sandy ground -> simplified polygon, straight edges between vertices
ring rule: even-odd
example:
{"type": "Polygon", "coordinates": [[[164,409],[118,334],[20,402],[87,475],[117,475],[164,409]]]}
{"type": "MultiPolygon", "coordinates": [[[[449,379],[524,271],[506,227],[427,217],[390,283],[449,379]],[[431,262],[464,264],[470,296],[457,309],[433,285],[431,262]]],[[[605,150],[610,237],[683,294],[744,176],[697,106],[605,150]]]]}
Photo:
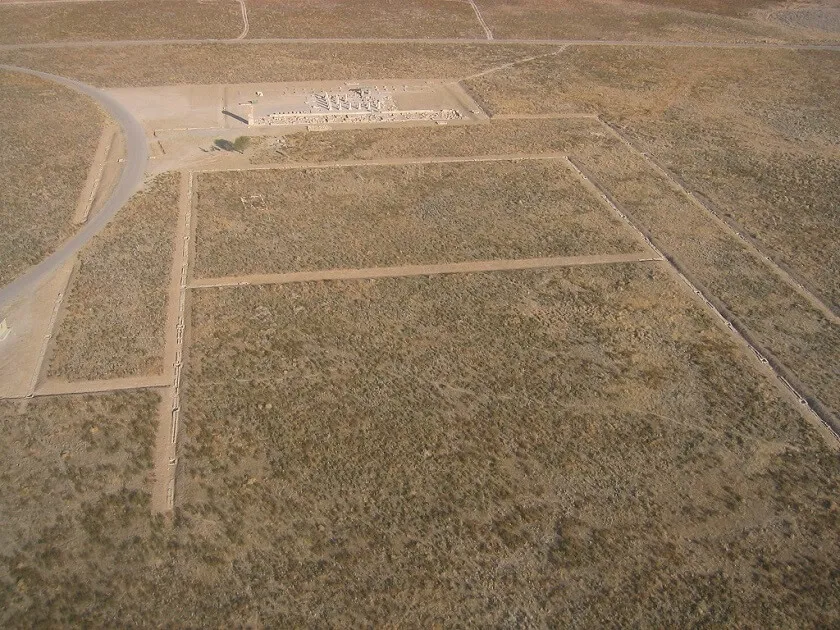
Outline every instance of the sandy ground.
{"type": "Polygon", "coordinates": [[[69,261],[61,269],[45,282],[34,292],[18,299],[4,310],[4,315],[11,330],[10,335],[0,343],[0,398],[21,398],[34,393],[36,385],[40,377],[51,338],[55,332],[54,328],[66,293],[67,286],[75,261],[69,261]]]}

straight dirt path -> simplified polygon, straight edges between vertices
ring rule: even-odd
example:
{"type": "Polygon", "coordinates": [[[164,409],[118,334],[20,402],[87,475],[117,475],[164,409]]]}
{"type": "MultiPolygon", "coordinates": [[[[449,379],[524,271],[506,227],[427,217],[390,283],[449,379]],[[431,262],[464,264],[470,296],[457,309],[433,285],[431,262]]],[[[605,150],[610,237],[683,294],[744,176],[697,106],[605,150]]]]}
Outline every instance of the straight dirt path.
{"type": "Polygon", "coordinates": [[[664,41],[611,40],[561,39],[507,39],[461,38],[305,38],[250,38],[248,39],[160,39],[138,40],[100,40],[6,44],[0,45],[0,51],[97,47],[119,48],[125,46],[194,45],[220,44],[224,45],[281,44],[411,44],[436,45],[541,45],[606,46],[664,48],[766,49],[795,50],[821,50],[840,51],[840,44],[744,42],[664,41]]]}
{"type": "Polygon", "coordinates": [[[181,372],[184,361],[184,342],[187,314],[186,306],[189,265],[190,242],[192,235],[192,205],[194,176],[192,172],[182,172],[178,206],[179,214],[176,231],[167,301],[167,315],[164,357],[167,391],[162,397],[158,413],[158,425],[155,444],[154,461],[155,480],[152,490],[152,512],[157,513],[171,514],[174,507],[180,421],[180,396],[181,372]]]}
{"type": "Polygon", "coordinates": [[[34,397],[46,396],[110,392],[115,391],[156,388],[165,387],[168,383],[167,378],[162,376],[139,376],[122,378],[82,381],[69,381],[49,380],[42,383],[33,393],[34,397]]]}
{"type": "Polygon", "coordinates": [[[78,225],[86,222],[89,216],[96,195],[102,180],[109,154],[115,135],[119,130],[108,120],[103,130],[94,156],[94,160],[84,187],[79,198],[73,219],[73,223],[78,225]]]}
{"type": "Polygon", "coordinates": [[[276,274],[257,274],[193,280],[189,285],[190,289],[230,287],[271,284],[283,284],[326,281],[359,280],[381,278],[392,278],[463,273],[506,271],[562,267],[646,262],[663,260],[658,256],[647,253],[595,255],[522,259],[504,259],[435,264],[308,271],[276,274]]]}
{"type": "Polygon", "coordinates": [[[126,157],[119,180],[110,196],[93,218],[88,221],[72,236],[63,242],[53,253],[0,290],[0,309],[21,295],[32,293],[37,286],[68,261],[102,229],[140,187],[144,177],[148,157],[146,136],[143,127],[122,104],[104,92],[81,82],[42,72],[1,64],[0,69],[29,74],[70,87],[94,99],[119,125],[125,138],[126,157]]]}

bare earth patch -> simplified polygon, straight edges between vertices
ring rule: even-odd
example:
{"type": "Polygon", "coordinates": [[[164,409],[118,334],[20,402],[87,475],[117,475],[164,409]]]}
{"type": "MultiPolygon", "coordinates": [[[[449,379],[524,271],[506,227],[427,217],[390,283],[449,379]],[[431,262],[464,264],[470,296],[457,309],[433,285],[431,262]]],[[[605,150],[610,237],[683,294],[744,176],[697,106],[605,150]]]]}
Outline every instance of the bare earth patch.
{"type": "Polygon", "coordinates": [[[254,164],[294,162],[324,162],[355,159],[372,160],[390,158],[463,157],[467,156],[554,153],[569,153],[604,136],[603,126],[596,120],[579,118],[574,119],[520,120],[491,120],[488,124],[456,125],[441,127],[423,127],[337,130],[331,133],[313,132],[299,132],[277,137],[256,139],[256,145],[248,154],[249,161],[254,164]]]}

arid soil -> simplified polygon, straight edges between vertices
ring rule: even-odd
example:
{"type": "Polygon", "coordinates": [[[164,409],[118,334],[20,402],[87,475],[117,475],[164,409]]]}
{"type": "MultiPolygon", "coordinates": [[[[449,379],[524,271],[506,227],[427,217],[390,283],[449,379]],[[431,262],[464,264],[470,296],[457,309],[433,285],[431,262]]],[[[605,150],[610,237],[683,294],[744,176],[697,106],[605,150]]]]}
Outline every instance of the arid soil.
{"type": "Polygon", "coordinates": [[[368,620],[500,624],[514,616],[522,623],[826,625],[838,616],[832,598],[840,474],[836,457],[729,337],[658,263],[582,269],[204,291],[195,294],[192,362],[187,379],[188,435],[181,510],[172,530],[149,514],[143,475],[149,468],[154,395],[137,393],[35,400],[24,417],[7,404],[1,410],[7,449],[2,500],[15,525],[4,532],[2,619],[6,626],[104,622],[117,616],[128,624],[168,625],[188,615],[198,624],[304,624],[312,618],[343,626],[368,620]]]}
{"type": "Polygon", "coordinates": [[[699,621],[784,623],[785,615],[834,615],[806,598],[830,591],[832,528],[837,526],[838,510],[825,511],[838,480],[837,463],[810,429],[660,266],[636,266],[208,291],[195,294],[192,360],[187,379],[188,433],[182,514],[218,549],[218,561],[236,573],[285,576],[281,582],[262,581],[255,599],[264,603],[261,621],[298,622],[315,615],[346,625],[373,618],[386,622],[406,616],[424,623],[461,620],[493,625],[513,616],[528,623],[607,622],[687,623],[699,621]],[[797,491],[794,480],[801,465],[813,476],[797,491]],[[316,596],[327,587],[334,595],[327,600],[316,596]]]}
{"type": "Polygon", "coordinates": [[[742,322],[761,344],[791,370],[800,381],[836,415],[840,407],[837,385],[840,377],[837,367],[840,356],[840,326],[817,309],[780,277],[733,232],[722,226],[678,190],[672,188],[666,178],[652,169],[642,156],[633,154],[616,140],[580,153],[580,162],[642,226],[655,236],[657,243],[680,264],[683,269],[702,285],[742,322]]]}
{"type": "Polygon", "coordinates": [[[40,261],[74,230],[71,221],[77,201],[86,180],[105,120],[105,115],[95,104],[73,90],[21,73],[0,71],[0,109],[3,113],[3,140],[0,144],[0,180],[4,189],[0,199],[0,285],[5,285],[30,266],[40,261]]]}
{"type": "Polygon", "coordinates": [[[239,6],[236,2],[213,0],[201,2],[186,0],[131,0],[120,1],[67,2],[46,4],[0,5],[0,43],[26,43],[59,41],[157,39],[235,38],[243,28],[239,6]]]}
{"type": "Polygon", "coordinates": [[[200,174],[197,181],[196,278],[255,273],[275,273],[321,269],[441,263],[455,261],[635,252],[643,247],[634,236],[570,175],[563,162],[556,160],[527,160],[393,166],[369,166],[281,171],[254,171],[200,174]]]}
{"type": "Polygon", "coordinates": [[[643,3],[596,0],[519,0],[512,2],[505,0],[480,0],[479,4],[483,17],[496,38],[501,39],[599,39],[612,40],[629,39],[647,41],[665,40],[680,41],[756,41],[767,40],[789,41],[803,38],[802,34],[786,30],[783,26],[744,18],[743,14],[751,8],[769,4],[766,0],[742,2],[698,2],[683,0],[649,0],[643,3]]]}
{"type": "Polygon", "coordinates": [[[14,63],[83,80],[94,85],[105,87],[149,86],[170,84],[241,83],[316,80],[377,79],[455,79],[520,59],[555,50],[546,46],[460,44],[456,45],[383,43],[377,44],[302,43],[298,44],[216,44],[186,45],[174,43],[164,45],[120,46],[118,55],[106,47],[74,47],[72,55],[57,55],[51,50],[0,51],[0,62],[14,63]]]}
{"type": "Polygon", "coordinates": [[[483,31],[468,3],[449,0],[386,0],[373,3],[363,0],[347,0],[340,2],[325,0],[249,0],[247,5],[250,26],[249,37],[316,38],[350,37],[421,38],[483,38],[483,31]]]}
{"type": "MultiPolygon", "coordinates": [[[[494,119],[477,124],[296,133],[255,139],[246,153],[200,152],[220,137],[216,129],[170,130],[197,155],[188,163],[158,144],[149,171],[180,168],[151,180],[86,250],[64,303],[47,382],[30,398],[0,401],[0,627],[353,627],[357,626],[656,627],[833,627],[840,624],[840,464],[837,441],[795,394],[840,427],[839,188],[838,51],[773,49],[760,42],[828,40],[830,33],[779,26],[779,4],[709,0],[651,0],[640,3],[477,0],[475,5],[494,37],[633,38],[639,45],[522,45],[487,43],[120,44],[0,51],[0,60],[78,77],[102,86],[194,85],[201,104],[211,83],[393,79],[459,79],[494,119]],[[502,156],[494,161],[314,168],[329,161],[502,156]],[[672,41],[745,42],[758,48],[676,48],[672,41]],[[528,257],[591,253],[548,269],[528,257]],[[319,275],[225,276],[305,270],[319,275]],[[510,265],[479,266],[497,256],[510,265]],[[510,161],[513,152],[542,158],[510,161]]],[[[72,218],[103,123],[57,88],[0,76],[14,152],[0,154],[8,199],[0,220],[14,221],[0,246],[24,267],[42,257],[72,218]]],[[[302,3],[247,0],[251,33],[437,38],[449,32],[485,35],[470,3],[423,0],[387,4],[371,15],[361,3],[310,3],[311,15],[280,11],[302,3]]],[[[131,6],[143,23],[115,17],[89,23],[77,16],[117,15],[127,2],[56,5],[73,18],[0,27],[17,38],[195,37],[218,28],[233,38],[243,33],[239,2],[169,2],[131,6]]],[[[45,348],[49,334],[13,324],[45,348]]],[[[13,365],[0,344],[2,375],[13,365]]]]}
{"type": "Polygon", "coordinates": [[[840,88],[840,62],[835,55],[819,52],[695,51],[688,69],[682,57],[673,51],[570,49],[560,56],[543,58],[504,73],[481,77],[468,83],[494,113],[551,112],[553,102],[565,103],[564,107],[598,112],[619,124],[665,164],[711,200],[806,278],[824,298],[837,304],[840,299],[840,260],[833,245],[840,236],[835,197],[840,145],[840,126],[833,103],[840,88]]]}
{"type": "MultiPolygon", "coordinates": [[[[818,52],[696,51],[689,70],[674,51],[615,49],[568,49],[563,55],[539,59],[501,74],[487,75],[469,82],[471,90],[495,113],[551,112],[550,102],[567,102],[567,107],[600,112],[648,151],[713,203],[718,213],[753,237],[763,251],[789,269],[836,313],[838,264],[835,244],[839,228],[832,201],[840,128],[832,105],[837,88],[834,55],[818,52]]],[[[748,255],[739,239],[719,226],[683,196],[677,195],[657,209],[650,193],[667,194],[667,181],[651,172],[645,185],[641,173],[651,167],[637,157],[638,171],[630,169],[629,153],[610,159],[602,148],[585,152],[594,163],[602,162],[602,184],[639,211],[644,204],[648,229],[666,239],[674,254],[693,261],[686,266],[800,378],[837,416],[840,348],[836,322],[826,319],[754,255],[748,255]],[[675,211],[683,218],[674,223],[675,211]]]]}
{"type": "Polygon", "coordinates": [[[489,124],[459,126],[337,130],[332,133],[292,133],[278,137],[259,138],[247,153],[250,163],[257,164],[295,162],[325,162],[345,160],[371,160],[393,158],[462,157],[488,155],[559,153],[569,153],[606,135],[603,125],[596,120],[584,118],[564,119],[534,120],[491,120],[489,124]]]}
{"type": "Polygon", "coordinates": [[[39,625],[51,618],[53,623],[70,624],[81,619],[78,597],[94,596],[88,579],[72,579],[74,573],[83,574],[100,561],[131,542],[133,536],[144,531],[143,525],[149,518],[133,522],[127,517],[148,505],[146,479],[151,467],[154,410],[158,396],[150,391],[96,396],[72,396],[43,398],[31,401],[25,413],[19,413],[17,402],[0,401],[0,427],[5,438],[0,443],[0,508],[5,522],[0,534],[0,620],[4,628],[39,625]]]}
{"type": "Polygon", "coordinates": [[[172,254],[173,235],[177,212],[178,176],[170,172],[153,180],[124,207],[118,216],[83,252],[66,300],[66,307],[49,362],[48,376],[68,380],[118,378],[163,373],[163,332],[166,308],[166,293],[172,254]]]}

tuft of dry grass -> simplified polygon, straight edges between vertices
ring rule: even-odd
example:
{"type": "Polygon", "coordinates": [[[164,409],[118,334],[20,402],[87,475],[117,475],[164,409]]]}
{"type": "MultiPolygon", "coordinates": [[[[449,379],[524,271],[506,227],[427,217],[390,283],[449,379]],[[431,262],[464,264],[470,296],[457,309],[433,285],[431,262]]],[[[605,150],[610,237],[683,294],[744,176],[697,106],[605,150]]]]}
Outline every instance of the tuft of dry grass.
{"type": "Polygon", "coordinates": [[[156,178],[132,198],[111,223],[83,250],[67,296],[66,311],[59,327],[49,365],[49,376],[70,380],[104,379],[162,373],[167,293],[172,255],[173,237],[178,211],[178,173],[167,173],[156,178]]]}
{"type": "Polygon", "coordinates": [[[82,191],[105,121],[105,115],[94,102],[73,90],[32,76],[14,72],[0,71],[0,108],[3,112],[3,137],[0,143],[0,179],[3,183],[3,192],[0,198],[0,286],[8,283],[29,267],[39,262],[54,250],[58,244],[73,232],[71,221],[78,198],[82,191]]]}

